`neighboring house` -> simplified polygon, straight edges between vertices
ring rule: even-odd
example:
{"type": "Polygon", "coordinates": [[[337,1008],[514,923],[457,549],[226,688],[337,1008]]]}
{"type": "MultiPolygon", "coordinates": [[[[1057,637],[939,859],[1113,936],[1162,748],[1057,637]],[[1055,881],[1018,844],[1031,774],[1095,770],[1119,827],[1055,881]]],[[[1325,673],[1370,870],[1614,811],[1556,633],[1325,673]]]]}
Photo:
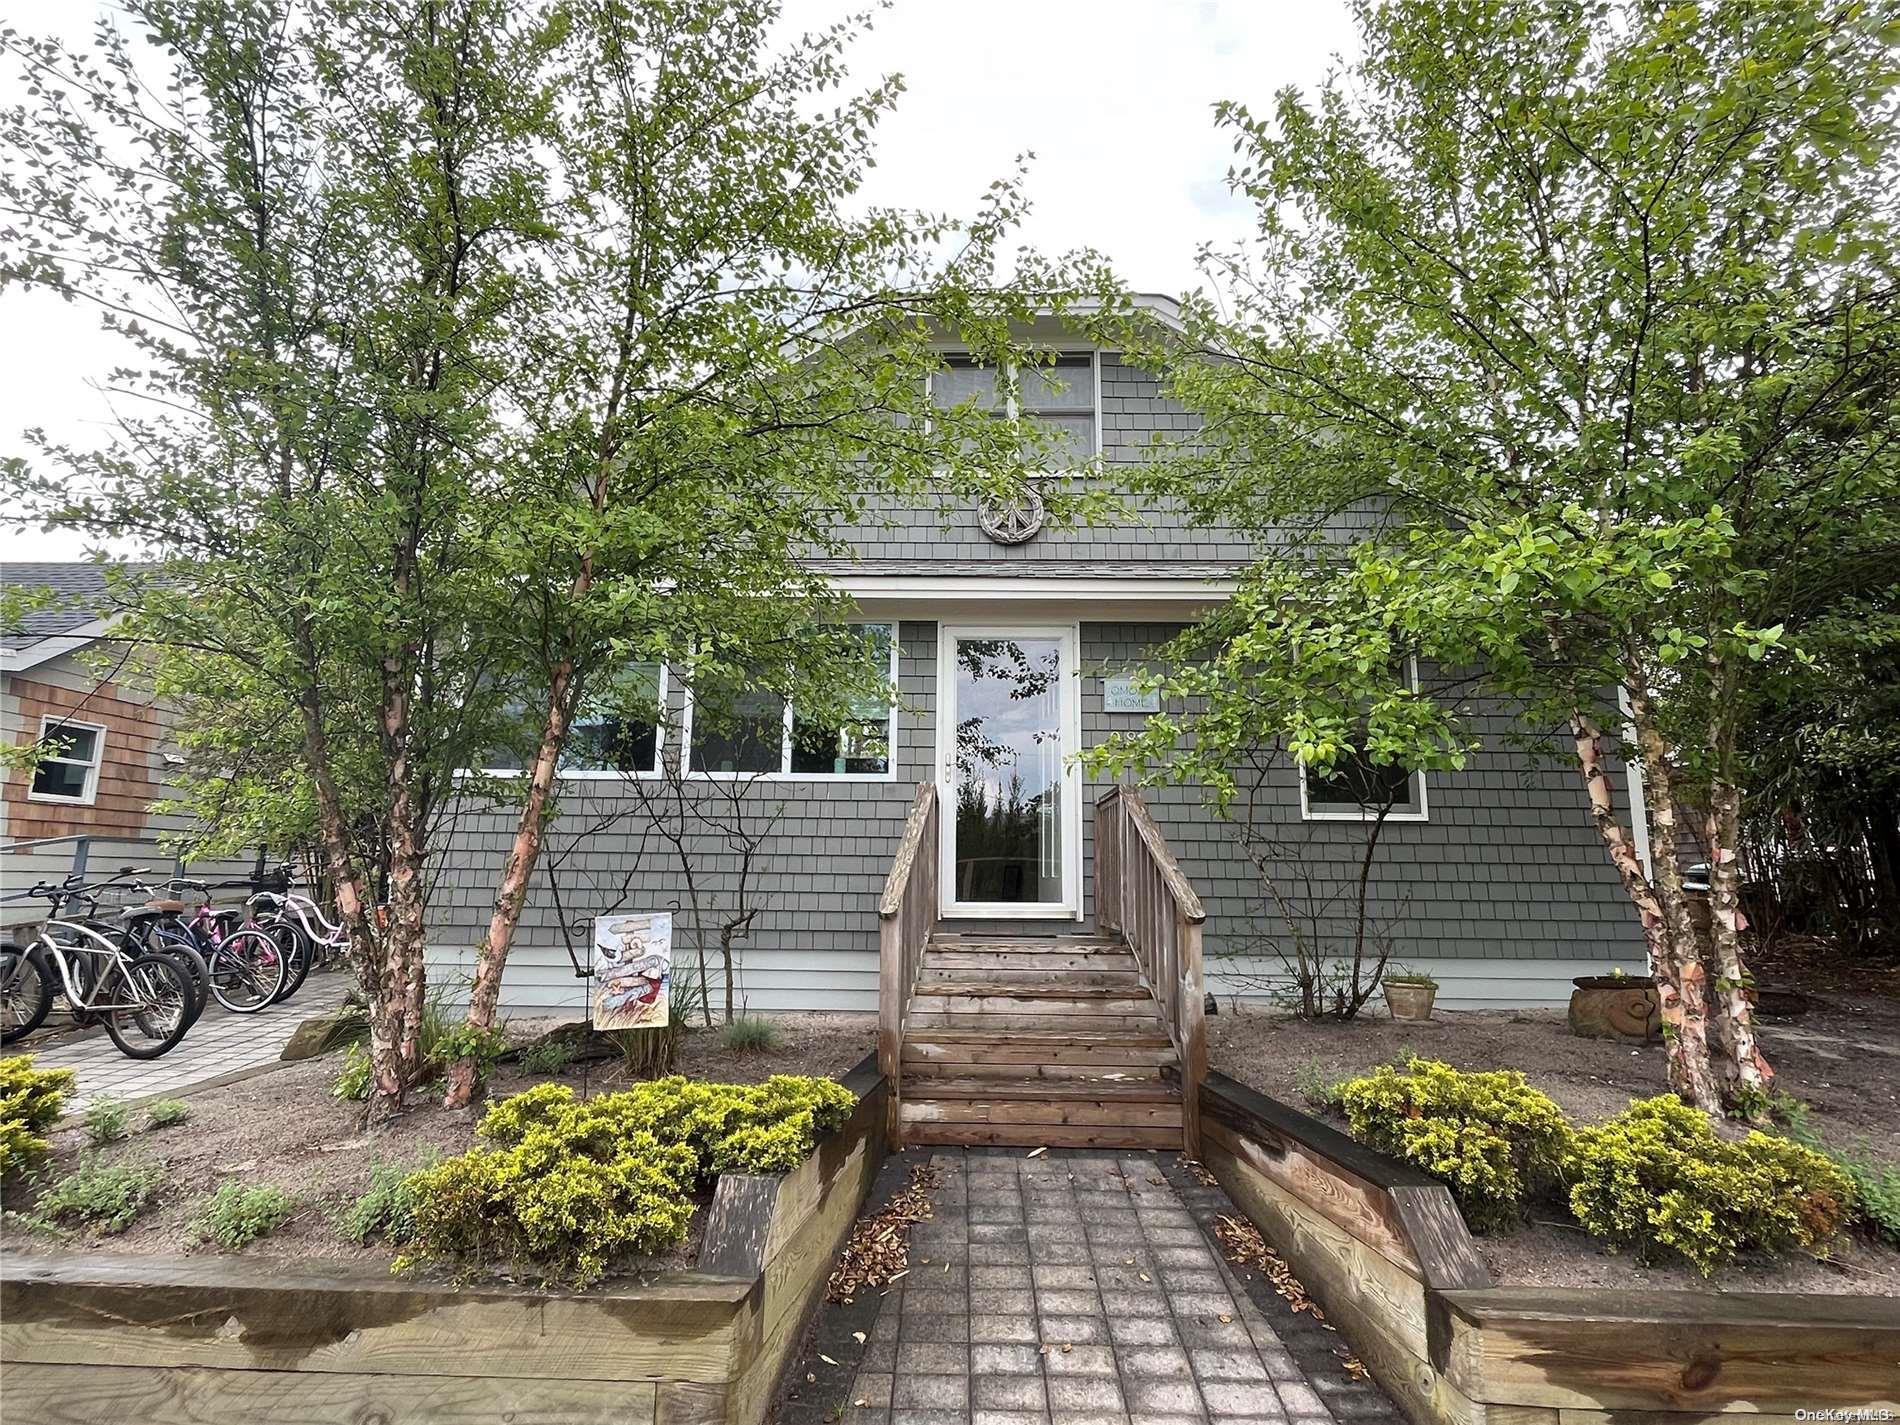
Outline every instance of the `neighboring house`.
{"type": "MultiPolygon", "coordinates": [[[[677,959],[691,960],[688,889],[676,858],[637,808],[667,758],[706,796],[741,782],[758,815],[777,814],[753,871],[753,899],[763,907],[743,942],[739,994],[752,1010],[876,1008],[880,899],[919,782],[936,782],[942,811],[939,916],[970,928],[1043,927],[1046,934],[1093,924],[1092,806],[1108,785],[1083,775],[1072,754],[1143,720],[1142,700],[1112,678],[1215,604],[1250,546],[1230,532],[1189,526],[1168,509],[1146,508],[1118,527],[1044,530],[1036,506],[982,510],[954,500],[934,508],[892,509],[853,532],[858,558],[819,564],[889,644],[895,704],[843,729],[806,727],[794,708],[758,705],[756,723],[740,735],[696,737],[682,679],[655,668],[627,670],[663,690],[666,726],[632,727],[584,713],[560,788],[566,813],[552,840],[563,859],[559,894],[538,874],[504,978],[503,1008],[578,1011],[586,1001],[568,953],[597,913],[675,909],[677,959]]],[[[1410,778],[1381,841],[1377,898],[1395,933],[1395,959],[1434,972],[1447,1006],[1562,1005],[1573,975],[1641,965],[1640,929],[1591,825],[1575,769],[1558,744],[1541,760],[1507,744],[1503,710],[1483,721],[1485,746],[1463,771],[1410,778]]],[[[1156,788],[1147,799],[1189,882],[1203,900],[1209,988],[1257,994],[1279,966],[1258,937],[1281,930],[1250,863],[1193,788],[1156,788]]],[[[1109,482],[1159,439],[1192,433],[1195,418],[1163,397],[1155,379],[1106,351],[1075,341],[1056,367],[1063,389],[1040,385],[1013,414],[1054,424],[1082,462],[1098,460],[1109,482]]],[[[513,825],[507,810],[469,807],[459,818],[435,894],[430,945],[438,978],[469,968],[513,825]]],[[[1268,787],[1268,809],[1321,892],[1349,883],[1363,839],[1364,816],[1347,787],[1285,770],[1268,787]]],[[[701,842],[694,869],[703,897],[730,896],[739,857],[718,840],[701,842]]],[[[941,382],[947,401],[985,395],[993,374],[956,358],[941,382]]],[[[1640,786],[1632,775],[1624,788],[1640,809],[1640,786]]],[[[1167,321],[1171,305],[1157,298],[1148,308],[1167,321]]]]}
{"type": "Polygon", "coordinates": [[[0,582],[9,588],[53,589],[56,602],[27,614],[17,628],[0,629],[0,739],[11,745],[48,744],[52,750],[32,771],[6,770],[0,788],[0,842],[12,843],[78,835],[139,839],[154,832],[151,808],[165,781],[163,724],[142,672],[127,650],[109,640],[105,567],[92,563],[9,563],[0,568],[0,582]]]}

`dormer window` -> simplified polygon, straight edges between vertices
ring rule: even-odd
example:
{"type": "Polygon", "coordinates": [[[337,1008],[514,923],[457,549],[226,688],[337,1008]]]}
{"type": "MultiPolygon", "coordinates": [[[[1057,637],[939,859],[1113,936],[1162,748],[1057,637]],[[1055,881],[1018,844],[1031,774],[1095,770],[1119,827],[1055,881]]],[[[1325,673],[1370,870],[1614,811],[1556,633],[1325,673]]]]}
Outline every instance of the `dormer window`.
{"type": "Polygon", "coordinates": [[[1063,352],[1045,364],[997,369],[960,354],[945,357],[946,368],[932,377],[931,394],[933,405],[945,409],[971,402],[998,419],[1034,422],[1054,441],[1051,468],[1066,470],[1085,464],[1099,453],[1099,422],[1095,352],[1063,352]]]}

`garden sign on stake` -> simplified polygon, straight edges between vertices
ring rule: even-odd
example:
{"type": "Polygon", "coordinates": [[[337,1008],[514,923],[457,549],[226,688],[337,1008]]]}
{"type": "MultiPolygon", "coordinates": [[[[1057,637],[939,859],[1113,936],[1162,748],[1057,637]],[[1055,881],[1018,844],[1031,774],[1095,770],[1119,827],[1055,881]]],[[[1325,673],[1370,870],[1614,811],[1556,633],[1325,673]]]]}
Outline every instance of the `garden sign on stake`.
{"type": "Polygon", "coordinates": [[[591,1024],[596,1031],[664,1027],[668,1022],[673,926],[671,912],[620,912],[595,918],[592,967],[591,1024]]]}

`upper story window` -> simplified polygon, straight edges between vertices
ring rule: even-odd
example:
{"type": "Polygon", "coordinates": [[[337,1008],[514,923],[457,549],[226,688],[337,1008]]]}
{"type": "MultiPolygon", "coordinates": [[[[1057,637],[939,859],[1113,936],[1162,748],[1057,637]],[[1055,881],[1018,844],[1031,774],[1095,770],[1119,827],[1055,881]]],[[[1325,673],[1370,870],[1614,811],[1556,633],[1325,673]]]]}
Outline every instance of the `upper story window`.
{"type": "MultiPolygon", "coordinates": [[[[716,720],[704,717],[694,727],[691,701],[688,716],[688,768],[695,774],[726,775],[844,776],[888,778],[891,774],[896,703],[889,697],[856,708],[837,725],[803,718],[785,698],[759,689],[721,690],[722,715],[716,720]]],[[[897,676],[895,626],[888,623],[848,625],[865,634],[883,659],[893,689],[897,676]]]]}
{"type": "Polygon", "coordinates": [[[86,804],[92,804],[96,798],[106,729],[100,725],[63,719],[50,715],[42,717],[39,742],[43,754],[35,767],[29,794],[31,799],[86,804]]]}
{"type": "MultiPolygon", "coordinates": [[[[577,779],[605,779],[633,775],[653,775],[658,772],[661,747],[660,721],[666,694],[665,669],[657,662],[635,662],[625,665],[584,692],[557,766],[560,776],[577,779]]],[[[514,752],[500,751],[489,755],[487,772],[520,773],[524,767],[514,752]]]]}
{"type": "MultiPolygon", "coordinates": [[[[1302,815],[1309,820],[1372,820],[1385,808],[1388,820],[1426,820],[1427,813],[1426,794],[1423,771],[1412,772],[1395,765],[1374,763],[1364,750],[1362,736],[1358,745],[1339,754],[1328,774],[1302,766],[1302,815]]],[[[1408,688],[1416,690],[1418,683],[1416,661],[1407,659],[1402,672],[1408,688]]]]}
{"type": "Polygon", "coordinates": [[[946,369],[932,376],[931,397],[933,405],[947,409],[970,401],[996,418],[1029,421],[1042,428],[1056,446],[1051,457],[1057,468],[1072,469],[1092,459],[1099,450],[1096,356],[1093,352],[1068,352],[1040,365],[999,369],[960,355],[946,357],[946,369]]]}

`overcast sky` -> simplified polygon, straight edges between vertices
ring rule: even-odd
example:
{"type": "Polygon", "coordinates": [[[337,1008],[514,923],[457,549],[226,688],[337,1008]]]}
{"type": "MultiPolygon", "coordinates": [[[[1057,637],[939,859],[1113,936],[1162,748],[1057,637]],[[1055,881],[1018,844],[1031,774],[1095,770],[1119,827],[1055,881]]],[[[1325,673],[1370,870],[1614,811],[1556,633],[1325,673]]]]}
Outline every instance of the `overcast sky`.
{"type": "MultiPolygon", "coordinates": [[[[1106,0],[1061,5],[1022,0],[897,0],[851,60],[856,77],[901,72],[908,88],[898,111],[880,128],[879,163],[866,202],[970,212],[990,180],[1008,173],[1018,152],[1035,153],[1028,187],[1036,206],[1023,239],[1049,252],[1090,245],[1106,253],[1126,281],[1141,290],[1177,293],[1195,284],[1193,254],[1201,241],[1231,241],[1245,232],[1246,212],[1224,188],[1232,144],[1210,122],[1212,103],[1234,97],[1260,108],[1285,84],[1313,87],[1354,43],[1343,0],[1106,0]]],[[[119,355],[90,312],[44,297],[0,294],[0,453],[22,453],[21,430],[39,424],[59,438],[88,443],[102,439],[108,405],[93,386],[119,355]]],[[[89,0],[0,0],[5,22],[26,31],[84,40],[94,14],[115,8],[89,0]]],[[[0,529],[0,560],[79,558],[77,540],[0,529]]],[[[827,24],[862,5],[848,0],[786,0],[787,23],[806,29],[827,24]]],[[[0,71],[0,105],[20,98],[17,74],[0,71]]]]}

